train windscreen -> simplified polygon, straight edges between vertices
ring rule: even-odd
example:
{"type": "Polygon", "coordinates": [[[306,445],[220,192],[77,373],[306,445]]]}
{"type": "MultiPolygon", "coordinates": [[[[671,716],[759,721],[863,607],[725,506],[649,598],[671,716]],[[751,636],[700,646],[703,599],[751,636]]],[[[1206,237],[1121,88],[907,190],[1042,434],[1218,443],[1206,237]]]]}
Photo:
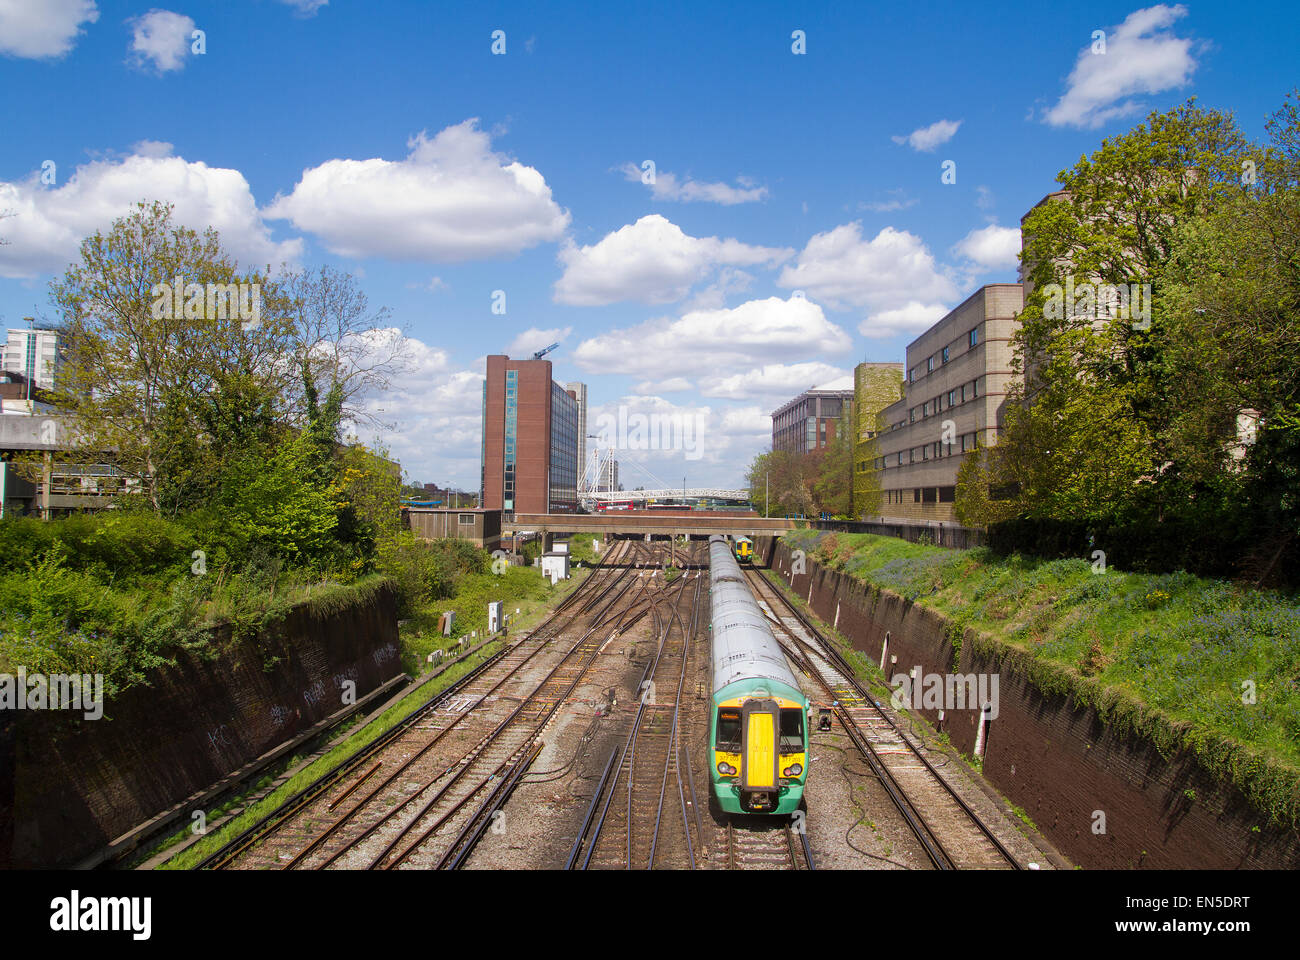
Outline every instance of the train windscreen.
{"type": "Polygon", "coordinates": [[[780,753],[795,753],[802,752],[804,748],[803,734],[804,730],[804,714],[801,709],[781,709],[780,728],[780,753]]]}
{"type": "Polygon", "coordinates": [[[741,720],[739,711],[732,709],[728,710],[724,709],[718,712],[716,743],[716,750],[735,753],[741,750],[741,720]]]}

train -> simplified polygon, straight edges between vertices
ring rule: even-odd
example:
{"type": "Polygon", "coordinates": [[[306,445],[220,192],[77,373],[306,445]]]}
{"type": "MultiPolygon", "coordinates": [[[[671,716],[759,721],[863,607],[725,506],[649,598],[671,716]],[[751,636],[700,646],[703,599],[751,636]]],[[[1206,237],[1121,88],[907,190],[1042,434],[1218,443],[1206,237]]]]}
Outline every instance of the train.
{"type": "Polygon", "coordinates": [[[734,550],[737,560],[743,563],[752,563],[753,557],[753,542],[748,538],[741,536],[736,538],[734,550]]]}
{"type": "Polygon", "coordinates": [[[741,814],[789,815],[800,807],[808,774],[809,703],[770,628],[725,537],[713,535],[709,541],[710,571],[712,688],[708,749],[712,795],[723,812],[741,814]]]}

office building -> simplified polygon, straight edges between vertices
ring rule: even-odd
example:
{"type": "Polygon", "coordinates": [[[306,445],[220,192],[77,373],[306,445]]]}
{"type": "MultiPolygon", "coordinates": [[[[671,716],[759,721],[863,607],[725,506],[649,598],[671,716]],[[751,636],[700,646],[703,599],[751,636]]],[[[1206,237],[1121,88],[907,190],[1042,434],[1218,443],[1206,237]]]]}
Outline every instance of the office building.
{"type": "Polygon", "coordinates": [[[578,400],[551,378],[552,364],[548,359],[513,360],[501,354],[487,357],[487,374],[484,385],[481,460],[481,504],[484,509],[500,509],[508,518],[514,514],[571,513],[577,510],[578,400]]]}
{"type": "Polygon", "coordinates": [[[36,329],[32,330],[8,329],[6,341],[0,353],[0,371],[20,374],[35,387],[50,390],[54,388],[55,379],[60,367],[60,335],[56,331],[36,329]]]}
{"type": "Polygon", "coordinates": [[[579,476],[585,471],[587,463],[586,431],[587,427],[587,384],[580,382],[571,382],[564,385],[565,389],[577,402],[578,415],[577,438],[577,465],[579,476]]]}
{"type": "Polygon", "coordinates": [[[622,489],[619,478],[619,462],[611,457],[607,457],[600,462],[597,476],[594,482],[594,492],[616,492],[622,489]]]}
{"type": "Polygon", "coordinates": [[[882,411],[882,431],[875,439],[878,450],[874,463],[882,492],[879,514],[884,518],[954,522],[955,477],[967,453],[996,442],[1008,386],[1013,380],[1011,340],[1019,325],[1018,314],[1023,304],[1021,284],[986,284],[907,346],[904,397],[882,411]]]}
{"type": "Polygon", "coordinates": [[[825,448],[833,442],[842,421],[847,429],[851,430],[854,389],[810,389],[788,402],[772,414],[772,449],[798,453],[806,453],[825,448]]]}

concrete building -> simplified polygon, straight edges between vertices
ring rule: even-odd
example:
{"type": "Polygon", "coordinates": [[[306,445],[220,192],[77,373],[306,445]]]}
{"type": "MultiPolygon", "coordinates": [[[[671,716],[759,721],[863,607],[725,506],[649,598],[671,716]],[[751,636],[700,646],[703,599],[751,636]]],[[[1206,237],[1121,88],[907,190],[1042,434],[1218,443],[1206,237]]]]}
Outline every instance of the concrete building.
{"type": "Polygon", "coordinates": [[[514,514],[571,513],[577,510],[578,401],[551,378],[552,363],[546,359],[514,360],[501,354],[487,357],[487,374],[484,386],[481,461],[481,507],[501,510],[508,519],[514,514]]]}
{"type": "Polygon", "coordinates": [[[585,441],[587,437],[587,384],[580,382],[572,382],[564,384],[565,390],[577,401],[577,468],[580,477],[586,468],[587,460],[587,447],[585,441]]]}
{"type": "Polygon", "coordinates": [[[888,406],[902,398],[905,364],[901,362],[863,362],[856,366],[854,372],[854,405],[857,431],[854,440],[853,508],[856,514],[860,515],[870,508],[873,490],[871,480],[874,463],[879,454],[877,436],[885,427],[881,414],[888,406]]]}
{"type": "Polygon", "coordinates": [[[21,373],[14,371],[0,371],[0,415],[12,414],[27,415],[52,412],[54,408],[50,401],[50,394],[44,389],[28,381],[21,373]]]}
{"type": "Polygon", "coordinates": [[[119,494],[139,493],[140,485],[137,479],[125,476],[119,468],[111,464],[111,450],[97,463],[70,463],[56,456],[71,449],[67,425],[59,418],[39,410],[33,415],[14,412],[0,416],[0,516],[28,516],[57,517],[73,512],[108,508],[119,494]]]}
{"type": "Polygon", "coordinates": [[[885,408],[874,468],[878,470],[882,495],[879,513],[882,518],[955,522],[953,507],[957,472],[967,453],[996,442],[1008,387],[1013,380],[1011,340],[1019,325],[1017,316],[1024,302],[1020,283],[985,285],[908,345],[903,398],[885,408]]]}
{"type": "Polygon", "coordinates": [[[622,489],[619,477],[619,461],[608,456],[601,461],[599,470],[594,482],[593,492],[616,492],[622,489]]]}
{"type": "Polygon", "coordinates": [[[854,389],[811,389],[799,395],[772,413],[772,449],[800,453],[806,453],[825,448],[833,442],[843,422],[845,429],[852,429],[854,389]]]}
{"type": "Polygon", "coordinates": [[[6,341],[0,353],[0,371],[18,373],[26,380],[30,380],[33,386],[48,390],[52,389],[61,363],[60,354],[60,335],[56,331],[36,329],[32,330],[8,329],[6,341]]]}

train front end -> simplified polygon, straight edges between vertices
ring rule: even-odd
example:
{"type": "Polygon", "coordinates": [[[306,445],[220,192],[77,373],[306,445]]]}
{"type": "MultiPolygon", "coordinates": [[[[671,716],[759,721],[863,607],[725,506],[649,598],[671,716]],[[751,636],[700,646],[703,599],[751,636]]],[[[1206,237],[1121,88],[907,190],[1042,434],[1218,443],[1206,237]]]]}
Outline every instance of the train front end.
{"type": "Polygon", "coordinates": [[[754,681],[736,684],[714,697],[710,734],[712,750],[711,779],[715,796],[723,812],[752,814],[789,814],[800,807],[807,773],[806,701],[800,692],[754,681]]]}

